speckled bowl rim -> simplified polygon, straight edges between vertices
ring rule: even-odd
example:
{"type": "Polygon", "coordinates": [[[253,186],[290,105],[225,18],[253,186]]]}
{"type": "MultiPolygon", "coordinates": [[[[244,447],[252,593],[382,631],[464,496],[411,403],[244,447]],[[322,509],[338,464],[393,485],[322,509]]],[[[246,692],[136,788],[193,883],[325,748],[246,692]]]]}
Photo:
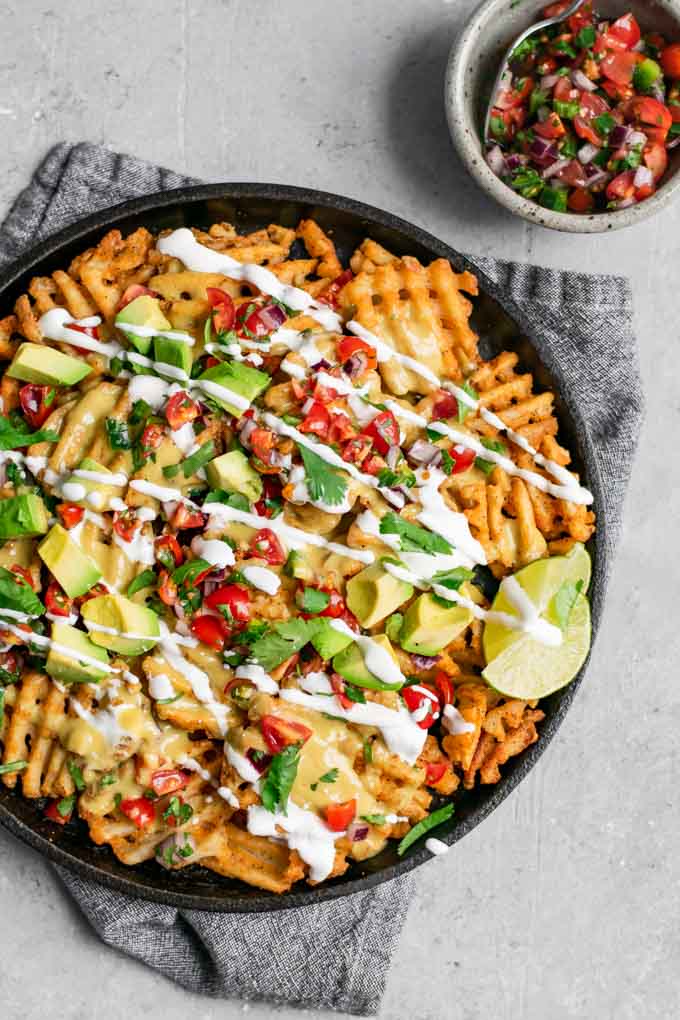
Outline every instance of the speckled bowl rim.
{"type": "MultiPolygon", "coordinates": [[[[131,200],[94,214],[40,243],[0,273],[0,308],[13,290],[22,292],[32,274],[42,275],[65,258],[64,250],[92,246],[104,231],[118,227],[128,231],[145,224],[150,230],[192,222],[192,207],[222,200],[254,207],[251,217],[259,216],[258,209],[276,204],[281,215],[293,205],[301,216],[313,216],[318,208],[356,218],[356,228],[367,236],[382,227],[398,236],[397,245],[416,245],[435,258],[448,258],[458,271],[470,270],[478,277],[480,293],[489,295],[515,324],[518,337],[526,338],[539,364],[545,367],[531,339],[537,332],[523,310],[469,258],[415,225],[381,209],[331,193],[276,184],[226,183],[194,186],[165,191],[131,200]]],[[[303,907],[365,891],[407,873],[433,858],[424,845],[379,870],[358,876],[349,874],[317,887],[296,887],[283,895],[253,890],[241,883],[234,892],[217,886],[206,889],[207,881],[195,884],[199,891],[188,891],[172,884],[172,873],[151,877],[117,861],[109,848],[94,848],[90,841],[73,850],[59,844],[61,830],[19,817],[33,805],[0,785],[0,825],[52,861],[86,878],[128,895],[181,908],[231,913],[261,912],[303,907]]],[[[556,705],[548,707],[538,741],[509,763],[501,783],[483,789],[482,799],[472,807],[466,817],[451,820],[436,835],[452,846],[490,815],[530,772],[561,726],[585,674],[602,615],[606,585],[604,528],[600,527],[591,543],[594,556],[591,605],[593,641],[589,655],[575,680],[558,694],[556,705]]],[[[597,513],[604,484],[594,447],[588,434],[577,430],[578,410],[566,404],[560,422],[573,433],[573,452],[584,466],[582,480],[594,493],[597,513]]],[[[267,216],[277,215],[270,208],[267,216]]]]}
{"type": "MultiPolygon", "coordinates": [[[[635,206],[618,212],[583,215],[561,213],[546,209],[519,195],[501,181],[488,166],[483,154],[478,125],[468,117],[466,101],[469,96],[468,72],[484,38],[488,24],[503,13],[518,20],[517,35],[526,21],[527,7],[520,5],[510,13],[509,0],[484,0],[470,17],[451,49],[446,71],[444,95],[446,114],[451,135],[458,154],[472,177],[483,190],[511,212],[534,224],[563,232],[576,233],[601,233],[622,229],[646,220],[668,206],[680,191],[680,168],[666,181],[654,196],[635,206]]],[[[654,0],[678,22],[678,38],[680,38],[680,2],[676,0],[654,0]]],[[[508,36],[508,43],[513,38],[512,28],[508,36]]],[[[540,11],[541,3],[537,0],[536,9],[540,11]]]]}

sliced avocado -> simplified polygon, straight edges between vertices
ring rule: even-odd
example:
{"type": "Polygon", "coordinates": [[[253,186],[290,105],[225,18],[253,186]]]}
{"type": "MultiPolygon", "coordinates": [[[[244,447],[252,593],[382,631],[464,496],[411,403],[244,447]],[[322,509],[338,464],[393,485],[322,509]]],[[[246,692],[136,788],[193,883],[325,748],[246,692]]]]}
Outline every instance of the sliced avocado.
{"type": "Polygon", "coordinates": [[[80,548],[61,525],[55,524],[38,547],[40,557],[70,598],[75,598],[84,594],[101,579],[102,574],[98,567],[80,548]]]}
{"type": "Polygon", "coordinates": [[[436,655],[462,633],[472,621],[473,617],[469,609],[453,604],[447,607],[440,603],[432,594],[427,593],[418,597],[409,607],[405,614],[399,636],[399,644],[405,651],[426,656],[436,655]]]}
{"type": "MultiPolygon", "coordinates": [[[[367,669],[361,649],[357,643],[353,642],[342,651],[335,655],[332,662],[334,670],[351,683],[360,687],[377,690],[400,690],[403,684],[387,684],[375,676],[367,669]]],[[[377,635],[373,639],[376,643],[384,648],[397,663],[397,660],[391,644],[386,635],[377,635]]]]}
{"type": "Polygon", "coordinates": [[[314,571],[312,567],[306,560],[303,553],[298,550],[292,550],[289,554],[284,568],[284,572],[287,576],[310,583],[314,581],[315,577],[314,571]]]}
{"type": "Polygon", "coordinates": [[[35,536],[45,534],[48,529],[48,514],[41,497],[33,493],[28,493],[0,500],[0,540],[35,536]]]}
{"type": "Polygon", "coordinates": [[[246,496],[251,503],[257,502],[262,497],[263,487],[261,477],[250,465],[247,458],[241,451],[234,450],[216,458],[206,465],[206,473],[207,479],[212,488],[238,492],[246,496]]]}
{"type": "Polygon", "coordinates": [[[190,376],[192,365],[192,348],[187,344],[182,341],[159,337],[154,338],[154,360],[158,362],[170,365],[178,368],[190,376]]]}
{"type": "MultiPolygon", "coordinates": [[[[218,365],[213,366],[201,374],[198,382],[208,382],[231,391],[251,401],[266,389],[271,380],[270,376],[253,368],[238,362],[233,363],[223,362],[218,365]]],[[[241,417],[243,409],[229,403],[229,397],[227,393],[223,395],[211,387],[203,392],[217,404],[231,414],[241,417]]]]}
{"type": "MultiPolygon", "coordinates": [[[[68,498],[70,502],[85,504],[96,509],[107,509],[112,498],[121,497],[123,493],[123,486],[107,485],[101,482],[71,474],[62,487],[63,495],[68,498]],[[80,498],[73,498],[79,494],[79,490],[70,488],[72,486],[78,486],[85,490],[85,495],[80,498]],[[92,497],[93,492],[101,498],[92,497]]],[[[84,458],[78,466],[78,470],[84,470],[104,475],[113,474],[110,470],[91,458],[84,458]]]]}
{"type": "Polygon", "coordinates": [[[105,650],[92,643],[86,634],[67,624],[54,622],[52,626],[51,639],[57,645],[74,653],[69,654],[54,645],[50,648],[45,667],[47,673],[56,680],[65,683],[97,682],[107,676],[107,670],[101,669],[87,660],[95,659],[107,666],[108,656],[105,650]]]}
{"type": "Polygon", "coordinates": [[[153,335],[145,336],[140,336],[125,330],[125,323],[150,329],[163,331],[171,329],[171,325],[161,310],[159,299],[149,295],[141,295],[124,307],[115,317],[115,326],[122,330],[130,344],[143,354],[147,354],[151,347],[153,335]]]}
{"type": "Polygon", "coordinates": [[[6,373],[9,377],[28,382],[47,385],[75,385],[91,373],[93,369],[84,360],[64,354],[43,344],[26,342],[20,345],[6,373]]]}
{"type": "Polygon", "coordinates": [[[333,628],[330,621],[325,618],[319,618],[318,623],[318,629],[310,640],[313,646],[322,659],[329,660],[336,656],[345,649],[349,645],[353,643],[352,638],[341,632],[333,628]]]}
{"type": "Polygon", "coordinates": [[[364,628],[369,628],[382,621],[412,596],[413,586],[393,576],[378,562],[366,568],[347,582],[346,604],[364,628]]]}
{"type": "Polygon", "coordinates": [[[156,644],[160,637],[159,621],[155,612],[118,594],[107,594],[90,599],[82,606],[81,614],[90,634],[90,640],[97,645],[116,653],[133,656],[139,655],[149,650],[156,644]],[[134,638],[128,638],[98,630],[92,625],[96,625],[124,633],[135,634],[134,638]]]}

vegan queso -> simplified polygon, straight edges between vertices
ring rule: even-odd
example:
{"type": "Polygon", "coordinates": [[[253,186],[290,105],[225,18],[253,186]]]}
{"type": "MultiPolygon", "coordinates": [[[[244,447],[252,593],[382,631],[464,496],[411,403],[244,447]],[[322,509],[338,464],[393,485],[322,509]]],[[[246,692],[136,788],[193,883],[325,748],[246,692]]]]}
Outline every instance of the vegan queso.
{"type": "Polygon", "coordinates": [[[512,351],[484,361],[469,321],[477,279],[440,258],[427,266],[367,239],[343,268],[331,237],[312,219],[292,229],[277,224],[242,236],[228,223],[161,233],[112,231],[65,269],[35,279],[0,325],[2,375],[0,542],[0,779],[29,798],[44,798],[46,816],[55,826],[86,824],[92,839],[130,866],[152,859],[170,871],[196,865],[277,893],[299,881],[324,882],[397,840],[400,855],[422,839],[434,854],[446,849],[457,790],[500,781],[502,766],[537,740],[541,698],[570,682],[586,659],[590,638],[588,541],[595,529],[592,501],[560,443],[552,393],[538,391],[512,351]]]}

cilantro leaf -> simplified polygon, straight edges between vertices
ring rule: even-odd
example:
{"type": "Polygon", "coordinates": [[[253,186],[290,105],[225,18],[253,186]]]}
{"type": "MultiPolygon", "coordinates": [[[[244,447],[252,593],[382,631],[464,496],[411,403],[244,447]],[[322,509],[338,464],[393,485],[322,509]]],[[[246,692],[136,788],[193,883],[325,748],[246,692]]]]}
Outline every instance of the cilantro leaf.
{"type": "Polygon", "coordinates": [[[583,587],[583,580],[577,581],[565,581],[558,590],[553,599],[553,609],[559,626],[562,631],[566,631],[571,613],[578,597],[583,587]]]}
{"type": "Polygon", "coordinates": [[[428,553],[452,553],[452,548],[448,541],[441,536],[431,532],[402,518],[393,512],[389,512],[380,520],[380,532],[384,534],[395,534],[399,536],[402,551],[422,551],[428,553]]]}
{"type": "Polygon", "coordinates": [[[85,783],[81,769],[72,759],[68,759],[67,766],[70,775],[73,781],[77,791],[82,792],[85,788],[85,783]]]}
{"type": "Polygon", "coordinates": [[[17,418],[14,422],[10,422],[7,418],[0,416],[0,451],[6,451],[42,442],[56,442],[60,436],[52,430],[39,430],[32,433],[28,431],[26,423],[17,418]]]}
{"type": "MultiPolygon", "coordinates": [[[[497,453],[503,454],[507,454],[507,448],[504,443],[499,440],[495,440],[486,438],[481,439],[482,444],[485,448],[497,453]]],[[[495,462],[487,460],[478,456],[475,460],[475,466],[485,474],[490,475],[496,467],[495,462]]]]}
{"type": "Polygon", "coordinates": [[[400,842],[397,848],[398,855],[402,856],[409,847],[427,833],[433,829],[451,818],[454,811],[454,805],[449,803],[434,812],[416,824],[400,842]]]}
{"type": "Polygon", "coordinates": [[[130,597],[142,589],[155,585],[156,579],[156,575],[154,571],[149,569],[143,571],[133,579],[127,590],[127,596],[130,597]]]}
{"type": "Polygon", "coordinates": [[[350,683],[345,683],[343,690],[344,695],[353,702],[362,704],[366,703],[366,699],[363,690],[359,687],[350,683]]]}
{"type": "MultiPolygon", "coordinates": [[[[461,400],[458,400],[458,414],[457,419],[459,423],[463,423],[465,419],[474,409],[461,400]]],[[[474,400],[479,400],[479,394],[470,383],[466,380],[460,388],[474,400]]]]}
{"type": "Polygon", "coordinates": [[[340,505],[347,490],[347,482],[318,455],[305,446],[301,445],[299,447],[305,469],[307,486],[312,500],[323,502],[331,506],[340,505]]]}
{"type": "Polygon", "coordinates": [[[326,609],[330,602],[330,597],[327,593],[314,588],[306,588],[303,590],[300,607],[304,612],[313,613],[319,613],[326,609]]]}
{"type": "Polygon", "coordinates": [[[213,490],[205,497],[204,504],[215,503],[213,502],[222,503],[236,509],[246,512],[250,512],[250,504],[246,496],[240,493],[233,493],[226,490],[213,490]]]}
{"type": "Polygon", "coordinates": [[[320,776],[318,780],[310,785],[310,790],[315,791],[320,783],[327,783],[331,784],[336,782],[340,771],[336,768],[333,768],[326,773],[320,776]]]}
{"type": "Polygon", "coordinates": [[[293,744],[286,747],[273,757],[261,792],[262,805],[268,810],[273,813],[278,810],[286,814],[289,795],[297,775],[300,753],[300,744],[293,744]]]}
{"type": "Polygon", "coordinates": [[[213,440],[209,440],[201,446],[183,461],[178,464],[170,465],[163,468],[163,473],[165,477],[171,478],[176,476],[181,469],[186,479],[188,478],[202,467],[215,456],[215,449],[213,440]]]}
{"type": "Polygon", "coordinates": [[[45,607],[28,583],[18,575],[0,566],[0,607],[28,614],[30,616],[38,616],[45,611],[45,607]]]}
{"type": "Polygon", "coordinates": [[[271,630],[253,643],[251,647],[251,656],[266,670],[271,670],[299,651],[309,642],[319,626],[319,620],[304,620],[300,618],[296,618],[289,621],[275,624],[271,630]]]}
{"type": "Polygon", "coordinates": [[[105,423],[109,444],[113,450],[127,450],[131,448],[132,444],[129,435],[127,421],[121,421],[111,418],[107,418],[105,423]]]}
{"type": "Polygon", "coordinates": [[[373,825],[380,826],[384,825],[386,822],[386,818],[384,814],[368,814],[364,815],[360,815],[361,819],[366,821],[373,825]]]}
{"type": "Polygon", "coordinates": [[[464,582],[473,578],[474,572],[468,568],[462,567],[457,567],[450,570],[437,573],[432,577],[432,581],[447,588],[454,590],[458,590],[464,582]]]}

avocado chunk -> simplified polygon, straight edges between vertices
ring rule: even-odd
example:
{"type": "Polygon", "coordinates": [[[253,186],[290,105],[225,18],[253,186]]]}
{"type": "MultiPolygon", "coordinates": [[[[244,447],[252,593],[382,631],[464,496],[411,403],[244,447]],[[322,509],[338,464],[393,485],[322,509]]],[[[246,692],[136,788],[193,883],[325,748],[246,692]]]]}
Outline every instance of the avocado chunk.
{"type": "Polygon", "coordinates": [[[64,354],[43,344],[26,342],[20,345],[6,373],[9,377],[32,383],[48,385],[75,385],[91,373],[93,369],[84,360],[64,354]]]}
{"type": "Polygon", "coordinates": [[[52,626],[51,639],[54,644],[50,648],[45,667],[47,673],[56,680],[66,684],[90,682],[96,683],[107,675],[108,670],[97,667],[96,663],[88,660],[96,660],[108,666],[108,656],[105,650],[92,643],[86,634],[67,624],[54,622],[52,626]]]}
{"type": "Polygon", "coordinates": [[[230,390],[249,401],[251,401],[266,389],[271,380],[270,376],[253,368],[238,362],[231,363],[223,362],[218,365],[213,366],[201,374],[198,381],[212,384],[204,389],[205,394],[229,413],[238,417],[242,415],[244,409],[229,402],[229,396],[227,392],[222,393],[213,387],[223,387],[225,391],[230,390]]]}
{"type": "Polygon", "coordinates": [[[405,651],[426,656],[436,655],[462,633],[472,621],[472,613],[465,607],[452,604],[447,607],[438,602],[432,594],[427,593],[418,597],[406,611],[399,636],[399,644],[405,651]]]}
{"type": "MultiPolygon", "coordinates": [[[[107,509],[112,498],[121,497],[123,493],[123,486],[108,485],[96,480],[81,477],[77,475],[70,475],[62,487],[62,491],[65,497],[71,502],[83,504],[98,509],[107,509]],[[84,496],[80,491],[84,489],[84,496]]],[[[93,472],[102,475],[113,474],[110,470],[91,458],[84,458],[78,466],[78,470],[93,472]]]]}
{"type": "Polygon", "coordinates": [[[154,330],[162,331],[171,330],[171,325],[161,310],[159,299],[149,295],[141,295],[132,301],[116,314],[115,324],[124,334],[129,343],[142,354],[147,354],[151,347],[154,330]],[[124,329],[126,324],[142,327],[150,331],[148,336],[141,336],[124,329]]]}
{"type": "MultiPolygon", "coordinates": [[[[349,682],[360,687],[376,690],[400,690],[403,684],[388,684],[372,674],[367,668],[362,651],[357,643],[351,642],[345,649],[334,656],[332,665],[335,671],[345,678],[349,682]]],[[[386,635],[377,635],[372,640],[386,650],[396,663],[397,660],[391,644],[386,635]]]]}
{"type": "Polygon", "coordinates": [[[35,493],[28,493],[5,499],[0,502],[0,540],[38,536],[46,533],[48,529],[48,515],[42,498],[35,493]]]}
{"type": "Polygon", "coordinates": [[[364,569],[347,583],[346,602],[349,609],[357,618],[362,627],[370,628],[384,619],[411,597],[414,589],[412,585],[393,576],[378,562],[364,569]]]}
{"type": "Polygon", "coordinates": [[[284,568],[284,572],[287,576],[310,583],[312,583],[315,579],[314,571],[302,552],[298,550],[292,550],[289,554],[284,568]]]}
{"type": "Polygon", "coordinates": [[[252,504],[256,502],[262,497],[263,487],[261,477],[250,465],[245,455],[240,450],[234,450],[216,458],[206,465],[206,473],[207,479],[212,488],[236,492],[245,495],[252,504]]]}
{"type": "Polygon", "coordinates": [[[109,594],[91,598],[82,606],[81,615],[90,634],[90,640],[99,646],[124,655],[137,656],[151,649],[160,638],[160,630],[158,618],[155,612],[118,594],[109,594]],[[125,638],[119,634],[109,634],[109,630],[135,636],[125,638]],[[97,627],[106,628],[98,631],[97,627]]]}
{"type": "Polygon", "coordinates": [[[157,337],[154,340],[154,359],[155,361],[176,367],[182,370],[186,375],[190,374],[192,366],[192,349],[190,345],[179,340],[157,337]]]}
{"type": "Polygon", "coordinates": [[[102,575],[98,567],[80,548],[61,525],[55,524],[38,547],[40,557],[70,598],[75,598],[86,593],[95,584],[99,581],[102,575]]]}
{"type": "Polygon", "coordinates": [[[315,649],[322,659],[329,660],[336,656],[345,649],[348,645],[353,644],[352,638],[332,627],[330,620],[323,618],[319,618],[317,630],[311,639],[311,642],[315,649]]]}

